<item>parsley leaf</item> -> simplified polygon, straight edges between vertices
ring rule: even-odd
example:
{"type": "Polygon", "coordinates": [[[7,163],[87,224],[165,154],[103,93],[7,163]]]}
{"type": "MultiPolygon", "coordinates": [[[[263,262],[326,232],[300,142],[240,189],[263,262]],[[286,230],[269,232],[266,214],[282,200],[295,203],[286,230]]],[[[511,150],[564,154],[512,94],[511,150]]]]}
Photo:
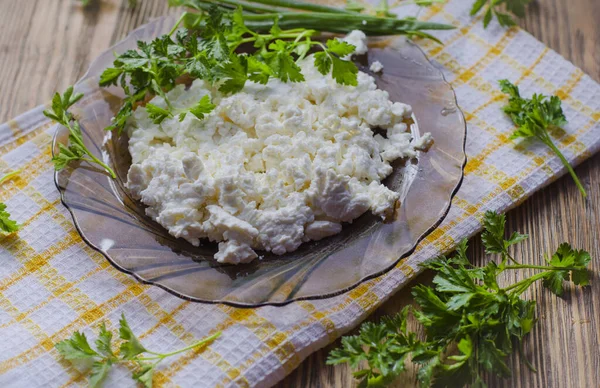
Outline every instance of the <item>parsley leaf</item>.
{"type": "Polygon", "coordinates": [[[63,358],[68,360],[87,359],[98,357],[100,355],[91,348],[84,333],[76,331],[71,337],[56,344],[56,348],[63,358]]]}
{"type": "Polygon", "coordinates": [[[166,358],[193,349],[201,348],[215,340],[220,336],[221,332],[216,333],[179,350],[167,353],[159,353],[150,351],[145,348],[131,330],[123,313],[119,322],[119,337],[124,341],[120,347],[120,357],[116,357],[112,344],[113,333],[108,331],[104,323],[100,323],[98,337],[95,342],[97,351],[91,347],[85,335],[77,331],[69,338],[59,342],[55,346],[60,355],[67,360],[86,360],[92,362],[89,371],[89,386],[94,387],[100,386],[115,363],[123,363],[133,367],[132,378],[147,387],[151,388],[154,370],[159,363],[166,358]],[[142,358],[142,352],[146,354],[142,358]]]}
{"type": "Polygon", "coordinates": [[[139,341],[137,337],[132,332],[126,320],[124,315],[122,314],[119,324],[120,324],[119,331],[120,338],[124,340],[120,347],[121,356],[126,359],[132,359],[139,354],[147,351],[144,347],[139,341]]]}
{"type": "Polygon", "coordinates": [[[150,119],[152,119],[154,124],[160,124],[164,119],[173,117],[173,114],[168,110],[162,108],[156,105],[147,102],[146,106],[146,110],[150,119]]]}
{"type": "Polygon", "coordinates": [[[0,230],[5,233],[13,233],[19,230],[20,228],[16,221],[12,220],[10,213],[5,209],[7,208],[5,204],[0,202],[0,230]]]}
{"type": "Polygon", "coordinates": [[[100,353],[107,357],[114,358],[115,354],[113,353],[111,341],[112,341],[112,333],[106,329],[106,326],[104,322],[102,322],[99,328],[99,335],[96,341],[96,346],[99,352],[100,353]]]}
{"type": "Polygon", "coordinates": [[[507,241],[504,237],[506,219],[504,214],[498,214],[491,211],[487,211],[484,216],[483,225],[484,223],[484,231],[482,234],[482,241],[485,247],[487,253],[496,253],[501,254],[504,260],[509,259],[514,262],[507,249],[512,245],[516,244],[528,238],[528,236],[517,232],[514,232],[507,241]]]}
{"type": "Polygon", "coordinates": [[[89,386],[93,388],[101,386],[108,373],[112,367],[112,362],[108,361],[95,361],[92,365],[90,372],[89,386]]]}
{"type": "Polygon", "coordinates": [[[203,120],[206,114],[208,114],[213,111],[216,105],[212,104],[209,96],[205,94],[198,103],[189,109],[189,112],[196,116],[199,120],[203,120]]]}
{"type": "Polygon", "coordinates": [[[352,54],[356,48],[355,46],[344,41],[337,39],[329,39],[327,42],[327,50],[331,53],[335,54],[339,57],[343,57],[352,54]]]}
{"type": "Polygon", "coordinates": [[[556,95],[549,98],[540,94],[534,94],[531,99],[524,98],[520,95],[519,88],[507,80],[499,81],[501,90],[509,96],[508,105],[504,106],[504,111],[512,120],[518,128],[512,135],[510,139],[525,138],[536,138],[550,148],[559,158],[570,174],[582,195],[586,198],[587,194],[575,172],[563,154],[556,146],[550,137],[549,130],[563,125],[567,122],[561,106],[561,101],[556,95]]]}
{"type": "Polygon", "coordinates": [[[226,94],[239,92],[244,86],[247,80],[247,70],[248,66],[246,57],[242,56],[232,56],[229,61],[220,64],[214,69],[215,75],[223,81],[219,88],[219,91],[226,94]]]}
{"type": "Polygon", "coordinates": [[[589,253],[581,250],[573,250],[569,244],[563,242],[559,247],[550,260],[547,260],[548,264],[556,270],[548,272],[544,280],[543,285],[560,297],[564,292],[563,282],[571,280],[574,284],[584,286],[589,285],[589,273],[587,267],[591,260],[589,253]]]}
{"type": "MultiPolygon", "coordinates": [[[[377,387],[388,384],[405,371],[408,359],[418,368],[417,379],[422,387],[459,387],[467,385],[485,387],[483,371],[503,378],[511,375],[508,358],[531,331],[536,321],[535,312],[536,302],[520,298],[524,291],[539,279],[556,294],[562,293],[563,282],[570,280],[577,285],[589,285],[588,266],[591,260],[588,252],[573,250],[569,244],[562,244],[547,265],[542,266],[518,264],[507,265],[505,260],[499,265],[492,261],[482,268],[476,268],[470,265],[466,256],[467,242],[461,242],[454,257],[449,258],[441,257],[424,266],[436,272],[432,286],[418,285],[412,289],[416,307],[406,308],[397,316],[382,319],[380,323],[368,322],[363,324],[358,335],[341,338],[341,347],[332,351],[327,360],[328,365],[346,363],[356,370],[353,374],[360,382],[360,387],[377,387]],[[499,287],[498,276],[506,270],[520,270],[526,268],[544,271],[505,287],[499,287]],[[410,311],[425,331],[425,339],[419,340],[416,333],[407,330],[407,316],[410,311]]],[[[492,253],[505,253],[508,246],[524,240],[524,235],[514,232],[508,240],[504,239],[505,217],[488,211],[484,219],[486,249],[492,253]]],[[[534,369],[525,359],[527,365],[534,369]]]]}
{"type": "Polygon", "coordinates": [[[154,370],[154,366],[147,364],[141,364],[140,369],[132,373],[132,378],[141,383],[145,387],[151,388],[153,386],[152,382],[154,370]]]}
{"type": "Polygon", "coordinates": [[[516,23],[511,15],[511,14],[520,18],[525,17],[525,9],[527,5],[531,0],[476,0],[473,4],[470,12],[471,16],[478,14],[487,4],[483,20],[484,28],[487,28],[494,16],[495,16],[501,26],[508,27],[516,25],[516,23]],[[506,12],[502,12],[504,8],[506,12]]]}
{"type": "Polygon", "coordinates": [[[110,167],[100,160],[85,146],[80,125],[74,118],[74,116],[67,110],[83,97],[82,93],[74,94],[72,86],[67,89],[63,95],[56,93],[52,100],[51,109],[43,111],[44,115],[52,120],[65,127],[69,130],[69,141],[67,146],[59,143],[59,152],[53,156],[52,160],[57,171],[63,169],[69,163],[73,161],[85,161],[89,163],[100,165],[112,178],[116,177],[115,173],[110,167]]]}
{"type": "Polygon", "coordinates": [[[357,85],[357,80],[358,68],[353,62],[339,58],[349,55],[354,52],[355,46],[341,41],[337,39],[331,39],[327,41],[327,45],[325,50],[314,54],[314,63],[320,73],[324,75],[329,73],[332,69],[332,76],[339,84],[355,86],[357,85]]]}

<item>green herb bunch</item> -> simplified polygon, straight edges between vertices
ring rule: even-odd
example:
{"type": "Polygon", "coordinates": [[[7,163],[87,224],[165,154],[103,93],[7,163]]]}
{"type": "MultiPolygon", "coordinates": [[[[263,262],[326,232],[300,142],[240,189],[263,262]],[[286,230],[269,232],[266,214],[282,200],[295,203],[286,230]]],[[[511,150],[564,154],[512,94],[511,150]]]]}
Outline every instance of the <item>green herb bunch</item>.
{"type": "MultiPolygon", "coordinates": [[[[161,96],[165,103],[161,108],[155,104],[147,104],[146,108],[151,118],[157,123],[176,116],[182,121],[189,112],[201,119],[215,107],[206,96],[190,109],[176,110],[165,94],[184,79],[203,79],[225,94],[236,93],[249,81],[266,84],[271,77],[287,82],[303,82],[304,76],[298,63],[313,49],[321,50],[314,55],[315,66],[323,74],[331,74],[338,83],[345,85],[356,85],[358,70],[355,64],[346,57],[354,52],[355,46],[337,39],[329,39],[325,42],[313,39],[319,32],[309,26],[333,29],[333,25],[326,24],[313,13],[294,13],[291,23],[286,13],[253,15],[246,13],[242,5],[234,8],[186,1],[177,4],[198,6],[200,13],[184,13],[171,32],[148,43],[140,41],[136,50],[130,50],[116,57],[112,68],[105,69],[100,79],[100,85],[105,87],[113,85],[121,86],[127,97],[108,130],[122,130],[135,108],[152,96],[161,96]],[[251,48],[252,54],[240,52],[241,45],[251,48]],[[310,23],[311,17],[320,23],[310,23]],[[188,27],[179,29],[181,23],[188,27]]],[[[443,25],[410,21],[410,29],[416,31],[422,28],[447,28],[443,25]]]]}
{"type": "Polygon", "coordinates": [[[119,337],[122,341],[118,353],[113,346],[113,333],[109,331],[104,323],[100,323],[98,337],[95,342],[96,350],[91,347],[84,333],[76,332],[69,338],[54,345],[62,357],[78,364],[91,364],[89,370],[89,386],[94,387],[100,386],[108,374],[113,365],[120,363],[133,367],[132,378],[146,387],[151,388],[154,372],[158,364],[165,358],[179,354],[189,350],[202,348],[219,337],[221,332],[216,333],[179,350],[167,353],[158,353],[146,349],[132,331],[124,315],[122,315],[119,324],[119,337]]]}
{"type": "Polygon", "coordinates": [[[342,337],[342,346],[330,353],[327,364],[349,363],[352,368],[360,368],[365,361],[367,366],[353,373],[363,388],[388,385],[405,371],[409,359],[418,369],[418,381],[422,387],[458,387],[470,384],[474,387],[486,387],[481,375],[483,371],[503,377],[511,376],[511,371],[507,364],[507,358],[516,349],[521,349],[523,339],[532,329],[536,322],[535,301],[522,299],[520,295],[539,279],[553,294],[562,295],[565,280],[581,286],[589,285],[588,265],[591,259],[587,252],[573,249],[569,244],[562,244],[545,265],[520,264],[509,254],[508,247],[526,239],[526,235],[514,233],[506,240],[504,233],[505,217],[492,212],[486,212],[484,220],[485,231],[481,237],[487,253],[500,255],[500,261],[491,261],[483,268],[471,266],[467,257],[467,242],[462,240],[453,258],[440,257],[424,266],[436,272],[433,286],[417,285],[412,291],[416,304],[415,308],[408,306],[399,314],[376,323],[362,324],[359,335],[342,337]],[[498,282],[497,277],[507,270],[537,269],[539,273],[516,283],[503,287],[498,282]],[[425,337],[422,341],[415,333],[407,330],[407,318],[410,313],[425,330],[425,337]]]}

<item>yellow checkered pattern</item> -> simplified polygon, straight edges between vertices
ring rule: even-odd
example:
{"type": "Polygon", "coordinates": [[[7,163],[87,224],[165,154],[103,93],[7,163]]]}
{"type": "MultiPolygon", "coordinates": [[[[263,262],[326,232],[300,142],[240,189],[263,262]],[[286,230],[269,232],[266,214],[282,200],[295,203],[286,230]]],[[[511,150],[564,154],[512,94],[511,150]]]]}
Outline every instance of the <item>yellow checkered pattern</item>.
{"type": "MultiPolygon", "coordinates": [[[[189,352],[166,364],[155,377],[156,386],[269,386],[280,380],[313,351],[327,344],[352,327],[419,272],[418,264],[453,247],[457,241],[478,231],[481,214],[487,209],[504,210],[521,202],[534,191],[564,173],[559,160],[541,144],[514,145],[508,138],[512,125],[500,110],[505,100],[497,87],[497,79],[507,78],[519,84],[526,94],[536,91],[560,95],[569,123],[563,132],[554,134],[557,143],[570,161],[577,163],[590,155],[600,147],[600,86],[576,68],[523,31],[516,28],[505,30],[494,24],[484,31],[480,19],[468,17],[469,1],[454,0],[429,9],[420,14],[421,19],[454,24],[458,29],[435,34],[445,42],[444,47],[428,42],[420,42],[430,57],[443,71],[456,90],[459,104],[467,116],[469,131],[467,150],[469,159],[464,182],[444,223],[421,244],[415,253],[387,274],[335,298],[294,303],[287,306],[240,309],[222,305],[207,305],[185,302],[157,288],[140,284],[111,267],[105,259],[82,242],[54,186],[50,153],[51,129],[38,108],[0,127],[0,170],[23,169],[20,177],[4,184],[0,192],[0,199],[23,227],[17,234],[1,238],[0,251],[0,386],[68,386],[85,384],[85,375],[60,358],[53,345],[77,330],[84,330],[90,337],[99,321],[106,320],[113,329],[121,312],[129,318],[132,328],[149,348],[160,351],[178,348],[221,329],[223,336],[201,353],[189,352]]],[[[132,385],[127,369],[116,368],[109,376],[107,386],[132,385]]]]}

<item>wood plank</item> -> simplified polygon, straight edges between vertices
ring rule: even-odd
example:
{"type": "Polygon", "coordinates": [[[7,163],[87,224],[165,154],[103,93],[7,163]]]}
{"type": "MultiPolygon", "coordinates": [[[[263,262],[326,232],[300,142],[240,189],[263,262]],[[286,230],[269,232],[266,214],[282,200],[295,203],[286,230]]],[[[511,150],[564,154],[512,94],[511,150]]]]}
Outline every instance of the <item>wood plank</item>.
{"type": "MultiPolygon", "coordinates": [[[[540,321],[525,343],[525,353],[537,368],[539,373],[533,373],[514,359],[510,366],[514,373],[511,379],[488,378],[489,387],[534,387],[547,388],[570,387],[595,387],[600,385],[600,284],[596,277],[589,288],[569,291],[564,299],[558,299],[537,285],[530,295],[537,300],[540,321]]],[[[508,213],[507,231],[517,230],[532,236],[514,252],[523,263],[541,263],[543,253],[553,252],[561,242],[570,242],[578,248],[588,250],[594,259],[592,269],[597,275],[600,265],[597,259],[600,255],[600,194],[597,189],[600,178],[600,155],[596,155],[575,170],[590,194],[584,201],[570,177],[564,177],[532,197],[518,208],[508,213]]],[[[600,9],[597,0],[541,0],[529,6],[526,18],[520,22],[521,26],[547,45],[571,61],[594,79],[600,82],[600,9]]],[[[311,355],[277,387],[354,387],[350,369],[346,366],[325,366],[324,361],[331,350],[339,345],[339,341],[311,355]]],[[[396,313],[412,301],[410,293],[412,285],[430,281],[432,273],[424,273],[409,286],[397,293],[367,319],[375,322],[383,315],[396,313]]],[[[478,235],[471,243],[470,257],[478,257],[477,264],[487,263],[478,235]]],[[[416,387],[414,372],[395,382],[394,387],[416,387]]],[[[509,280],[513,282],[524,277],[519,276],[509,280]]]]}
{"type": "MultiPolygon", "coordinates": [[[[0,123],[49,100],[55,91],[62,90],[83,75],[90,61],[113,43],[127,35],[134,28],[168,12],[165,0],[140,0],[136,9],[128,9],[126,0],[104,0],[83,11],[77,0],[0,0],[0,123]]],[[[596,281],[591,288],[571,291],[563,301],[537,288],[531,293],[539,301],[540,322],[526,343],[526,352],[539,370],[537,375],[516,364],[512,365],[516,375],[510,380],[489,380],[492,387],[586,387],[599,386],[600,375],[600,282],[596,281]]],[[[598,227],[600,220],[600,194],[597,189],[600,178],[600,154],[576,169],[591,197],[583,200],[569,177],[562,178],[508,214],[508,229],[530,233],[531,239],[514,252],[524,262],[533,263],[541,261],[541,253],[553,251],[560,242],[567,241],[590,251],[595,259],[600,255],[600,241],[598,227]]],[[[600,10],[597,0],[540,0],[531,5],[521,25],[539,39],[572,61],[593,78],[600,82],[600,10]]],[[[346,366],[328,367],[324,362],[330,349],[337,346],[337,342],[311,356],[278,386],[283,387],[348,387],[353,385],[350,371],[346,366]]],[[[411,301],[409,286],[378,309],[369,319],[376,320],[382,315],[396,312],[411,301]]],[[[482,259],[483,250],[476,238],[470,253],[482,259]]],[[[414,376],[408,375],[396,386],[414,386],[414,376]]],[[[429,281],[432,275],[427,273],[415,280],[414,284],[429,281]]],[[[597,273],[599,265],[597,259],[593,266],[597,273]]]]}

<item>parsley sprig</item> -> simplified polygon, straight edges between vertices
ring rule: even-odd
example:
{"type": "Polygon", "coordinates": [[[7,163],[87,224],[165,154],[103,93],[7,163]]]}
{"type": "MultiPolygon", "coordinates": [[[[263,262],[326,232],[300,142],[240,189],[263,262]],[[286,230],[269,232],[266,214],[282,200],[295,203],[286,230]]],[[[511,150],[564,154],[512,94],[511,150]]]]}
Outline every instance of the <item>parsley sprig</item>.
{"type": "Polygon", "coordinates": [[[524,337],[530,332],[537,320],[535,313],[536,301],[522,299],[521,295],[536,281],[542,280],[544,286],[557,295],[563,294],[565,280],[581,286],[589,285],[588,263],[592,260],[587,252],[573,249],[569,244],[561,244],[555,254],[543,265],[520,264],[508,254],[507,248],[528,236],[516,233],[505,239],[505,216],[488,211],[484,218],[484,236],[482,240],[487,252],[500,254],[500,262],[492,261],[482,268],[472,266],[468,261],[466,239],[460,243],[454,256],[450,258],[441,257],[424,266],[436,272],[432,286],[418,285],[412,291],[417,307],[408,306],[395,316],[382,319],[380,323],[369,322],[362,325],[359,334],[342,338],[342,346],[330,353],[327,364],[349,363],[355,370],[366,362],[367,366],[353,373],[363,387],[383,386],[390,383],[406,370],[406,364],[409,359],[418,369],[418,381],[422,387],[458,387],[470,384],[475,387],[485,387],[480,371],[484,371],[503,377],[511,376],[511,371],[507,364],[507,358],[516,349],[520,351],[524,337]],[[505,287],[500,285],[496,278],[507,270],[537,269],[542,272],[505,287]],[[425,339],[421,339],[407,329],[407,318],[410,313],[425,330],[425,339]]]}
{"type": "Polygon", "coordinates": [[[84,333],[76,331],[71,337],[56,344],[56,348],[62,357],[70,361],[81,361],[91,363],[89,371],[89,386],[94,387],[100,386],[114,364],[121,363],[133,366],[132,378],[141,383],[146,387],[151,388],[153,375],[157,365],[166,358],[194,349],[202,348],[219,337],[221,332],[216,333],[181,349],[167,353],[158,353],[146,349],[132,331],[124,315],[122,315],[119,324],[119,337],[122,341],[118,353],[113,347],[113,333],[107,329],[105,323],[100,323],[98,337],[95,342],[96,350],[91,347],[84,333]]]}
{"type": "MultiPolygon", "coordinates": [[[[16,221],[12,220],[10,213],[5,209],[7,208],[5,204],[0,202],[0,231],[8,234],[13,233],[19,230],[20,228],[16,221]]],[[[20,170],[14,170],[0,177],[0,184],[1,184],[17,176],[20,172],[20,170]]]]}
{"type": "Polygon", "coordinates": [[[315,56],[315,65],[322,74],[330,74],[339,84],[356,86],[358,69],[354,63],[346,58],[356,47],[337,39],[330,39],[325,42],[315,39],[320,31],[349,32],[354,26],[374,33],[419,35],[435,39],[421,30],[454,28],[443,24],[419,22],[413,19],[398,19],[356,14],[339,8],[287,0],[249,2],[223,1],[170,0],[170,5],[182,5],[194,8],[200,12],[184,13],[171,32],[148,43],[140,41],[136,50],[130,50],[118,56],[111,67],[105,70],[100,78],[100,86],[119,86],[125,91],[126,97],[108,130],[122,130],[135,109],[153,96],[160,96],[164,102],[144,105],[154,123],[161,123],[164,119],[177,117],[182,121],[189,112],[201,119],[210,112],[211,102],[205,99],[186,109],[175,109],[165,94],[184,80],[203,79],[224,94],[239,92],[249,80],[265,85],[271,77],[287,82],[302,82],[305,78],[298,63],[313,50],[319,50],[315,56]],[[179,29],[182,23],[186,28],[179,29]]]}
{"type": "Polygon", "coordinates": [[[69,141],[68,146],[59,143],[59,153],[53,156],[52,160],[57,171],[63,169],[69,163],[73,161],[85,161],[92,164],[98,164],[109,173],[112,178],[116,177],[114,171],[107,165],[99,159],[88,149],[84,143],[80,125],[71,112],[69,112],[69,108],[71,107],[83,97],[82,93],[73,94],[73,87],[71,86],[61,96],[58,92],[53,97],[50,110],[44,110],[43,114],[50,119],[65,127],[69,130],[69,141]]]}
{"type": "Polygon", "coordinates": [[[517,24],[511,15],[511,14],[520,18],[525,17],[525,9],[527,5],[531,0],[476,0],[471,9],[471,16],[473,16],[480,12],[484,7],[486,8],[483,20],[484,28],[488,28],[487,27],[493,18],[495,16],[501,26],[509,27],[517,24]]]}
{"type": "Polygon", "coordinates": [[[182,121],[188,112],[201,119],[215,107],[206,95],[195,106],[179,111],[175,109],[165,93],[173,88],[182,77],[206,80],[224,94],[239,92],[249,80],[264,84],[271,78],[277,78],[285,82],[300,82],[305,80],[297,61],[305,57],[314,45],[323,50],[315,60],[320,71],[325,75],[331,71],[337,82],[348,85],[356,85],[358,69],[352,61],[340,59],[353,52],[354,46],[332,38],[325,44],[310,39],[317,31],[300,28],[283,30],[275,22],[267,33],[257,33],[246,27],[241,7],[232,12],[224,12],[214,6],[201,20],[203,28],[193,30],[181,29],[162,36],[149,43],[138,41],[138,50],[130,50],[117,57],[112,68],[106,69],[100,77],[100,86],[121,85],[127,96],[122,107],[115,117],[113,123],[108,129],[122,129],[135,106],[140,103],[149,95],[159,95],[165,101],[165,107],[150,103],[146,105],[146,110],[155,123],[177,116],[182,121]],[[243,44],[254,45],[255,54],[236,53],[237,48],[243,44]]]}
{"type": "Polygon", "coordinates": [[[504,107],[504,111],[518,127],[516,131],[511,135],[511,139],[526,138],[536,138],[546,145],[556,154],[567,169],[582,195],[586,198],[587,194],[586,191],[569,162],[553,142],[549,132],[553,128],[558,128],[567,123],[561,104],[561,100],[556,96],[549,97],[539,94],[534,94],[531,99],[523,98],[520,94],[519,88],[506,79],[499,82],[502,91],[509,95],[509,103],[504,107]]]}

